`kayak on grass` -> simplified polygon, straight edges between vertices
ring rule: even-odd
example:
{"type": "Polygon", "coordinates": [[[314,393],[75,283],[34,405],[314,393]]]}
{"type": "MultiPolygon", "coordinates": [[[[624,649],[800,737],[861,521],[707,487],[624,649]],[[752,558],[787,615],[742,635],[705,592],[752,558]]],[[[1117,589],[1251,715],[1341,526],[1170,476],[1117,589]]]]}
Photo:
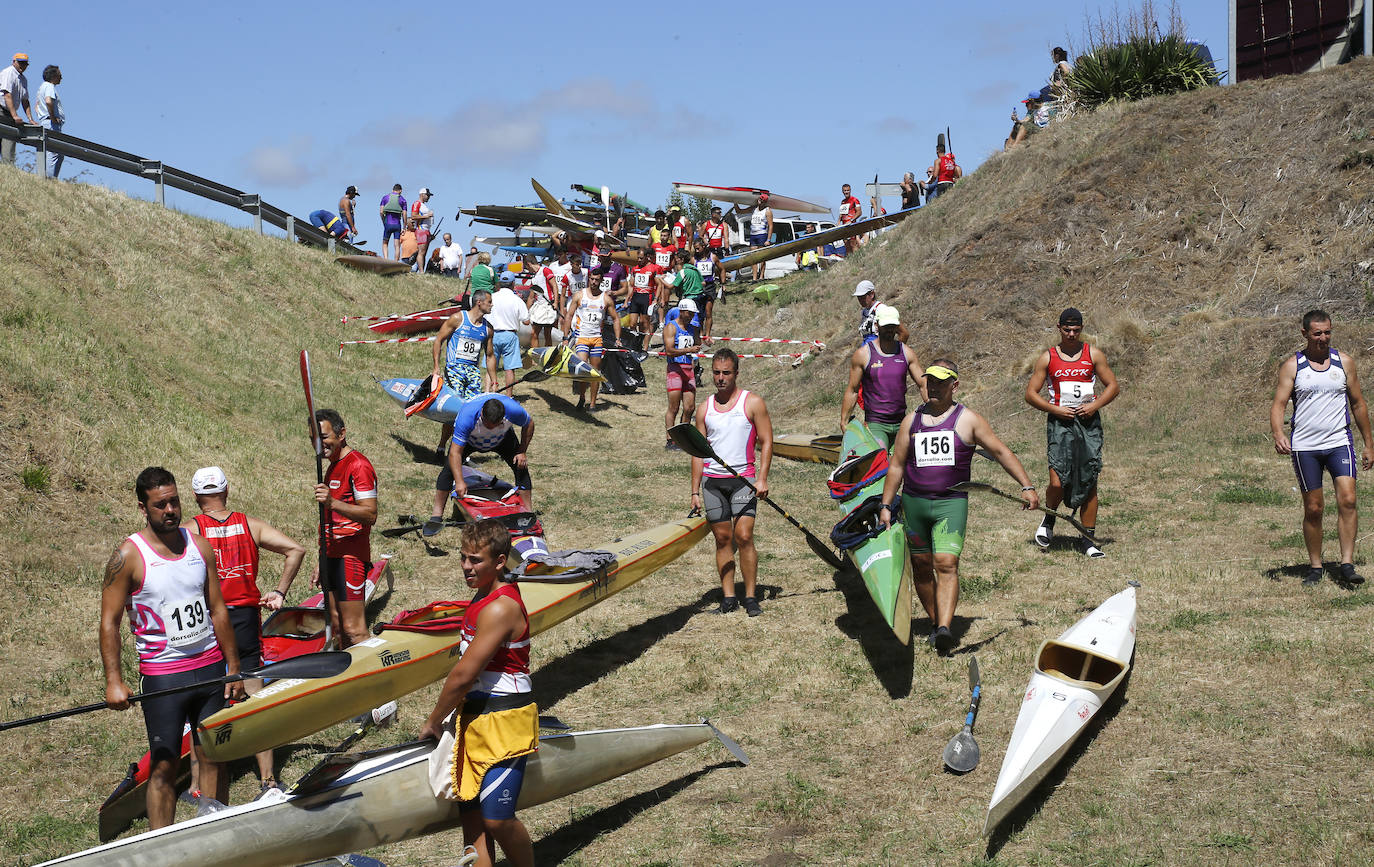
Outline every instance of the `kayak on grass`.
{"type": "Polygon", "coordinates": [[[842,439],[839,435],[816,436],[800,434],[774,436],[773,443],[773,455],[799,461],[838,464],[842,439]]]}
{"type": "MultiPolygon", "coordinates": [[[[461,611],[467,602],[436,603],[414,612],[403,612],[378,635],[346,650],[354,659],[346,671],[331,678],[282,680],[270,685],[248,699],[207,718],[199,727],[202,746],[211,761],[229,761],[294,741],[361,713],[381,702],[403,696],[446,676],[459,652],[461,611]]],[[[611,563],[586,575],[569,568],[526,564],[531,574],[520,581],[521,591],[533,636],[636,583],[687,551],[707,534],[705,519],[698,516],[674,521],[605,543],[602,548],[614,557],[611,563]]]]}
{"type": "MultiPolygon", "coordinates": [[[[450,305],[438,308],[420,311],[415,313],[393,316],[370,323],[367,328],[378,334],[393,335],[407,335],[438,331],[446,318],[464,309],[458,305],[450,305]]],[[[408,271],[410,266],[405,266],[408,271]]]]}
{"type": "Polygon", "coordinates": [[[1078,621],[1058,638],[1042,642],[990,802],[983,832],[985,837],[1022,802],[1061,760],[1101,708],[1123,682],[1130,670],[1136,637],[1136,586],[1128,586],[1078,621]]]}
{"type": "MultiPolygon", "coordinates": [[[[320,789],[299,794],[279,794],[50,861],[44,866],[141,867],[155,863],[185,867],[267,867],[271,865],[293,865],[460,827],[459,803],[437,798],[430,787],[428,761],[433,742],[378,751],[320,789]]],[[[704,721],[696,725],[663,725],[541,735],[538,750],[528,758],[518,809],[527,809],[618,777],[718,737],[736,756],[739,747],[704,721]]]]}

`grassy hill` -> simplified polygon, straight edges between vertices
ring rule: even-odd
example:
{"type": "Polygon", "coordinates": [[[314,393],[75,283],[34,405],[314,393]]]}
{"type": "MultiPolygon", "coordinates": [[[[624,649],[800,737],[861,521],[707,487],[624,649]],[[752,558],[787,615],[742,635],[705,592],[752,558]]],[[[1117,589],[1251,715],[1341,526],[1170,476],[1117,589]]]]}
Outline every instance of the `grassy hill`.
{"type": "MultiPolygon", "coordinates": [[[[1312,305],[1334,313],[1337,344],[1369,370],[1374,274],[1373,64],[1365,60],[1331,72],[1211,90],[1100,111],[1036,135],[1025,149],[992,158],[945,197],[831,272],[788,281],[782,311],[734,296],[717,312],[718,334],[823,339],[831,349],[798,368],[747,361],[741,383],[768,397],[778,433],[834,431],[856,316],[851,287],[867,276],[900,308],[922,358],[951,353],[961,364],[963,395],[1044,480],[1043,419],[1020,398],[1031,360],[1053,337],[1054,314],[1071,303],[1085,311],[1090,339],[1108,349],[1125,393],[1108,411],[1101,528],[1107,559],[1090,564],[1063,546],[1043,555],[1028,542],[1035,521],[1001,501],[974,500],[957,631],[982,662],[986,694],[976,732],[984,762],[965,778],[942,774],[939,751],[958,728],[967,695],[964,652],[947,660],[890,642],[855,577],[831,573],[775,515],[759,520],[764,618],[715,617],[711,554],[705,544],[655,577],[542,636],[533,651],[540,704],[581,727],[711,718],[740,740],[756,762],[744,770],[703,748],[527,815],[539,863],[624,864],[982,863],[1021,864],[1359,863],[1371,859],[1374,592],[1298,586],[1300,506],[1288,465],[1269,445],[1266,411],[1279,358],[1298,347],[1297,317],[1312,305]],[[1136,669],[1120,704],[1062,772],[989,848],[977,835],[1036,647],[1130,580],[1142,580],[1136,669]]],[[[131,483],[141,467],[161,462],[182,478],[212,462],[229,471],[232,502],[302,539],[313,539],[312,467],[294,358],[301,347],[315,355],[317,401],[337,407],[381,475],[383,520],[427,507],[437,426],[403,418],[370,377],[423,371],[427,346],[334,349],[359,333],[341,315],[414,311],[446,296],[449,286],[429,278],[378,279],[344,271],[322,254],[89,188],[0,169],[1,330],[0,455],[0,587],[0,674],[7,720],[98,699],[102,684],[95,634],[101,569],[114,542],[140,526],[131,483]]],[[[677,516],[688,508],[685,459],[662,451],[662,374],[650,364],[650,389],[594,417],[576,415],[561,383],[518,387],[540,422],[531,461],[551,546],[585,545],[677,516]]],[[[94,810],[144,747],[138,715],[101,713],[5,733],[0,749],[10,771],[0,782],[0,845],[5,863],[28,864],[94,843],[94,810]]],[[[395,555],[398,586],[385,614],[461,593],[451,536],[430,554],[415,540],[376,546],[395,555]]],[[[834,522],[819,466],[775,463],[773,496],[818,530],[834,522]]],[[[390,864],[450,863],[461,843],[450,833],[372,852],[390,864]]],[[[409,739],[429,707],[430,690],[403,701],[401,730],[372,735],[369,746],[409,739]]],[[[308,768],[310,749],[281,751],[286,781],[308,768]]],[[[236,802],[257,793],[251,772],[235,783],[236,802]]],[[[339,738],[329,731],[310,740],[321,749],[339,738]]],[[[975,478],[1005,480],[983,465],[975,478]]]]}

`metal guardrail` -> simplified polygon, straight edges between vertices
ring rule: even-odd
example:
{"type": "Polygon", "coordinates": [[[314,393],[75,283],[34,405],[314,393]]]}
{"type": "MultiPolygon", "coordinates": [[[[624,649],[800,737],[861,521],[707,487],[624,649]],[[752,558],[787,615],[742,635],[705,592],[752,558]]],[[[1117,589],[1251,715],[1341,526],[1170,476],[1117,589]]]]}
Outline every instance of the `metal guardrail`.
{"type": "Polygon", "coordinates": [[[42,171],[48,151],[90,164],[151,180],[156,184],[155,201],[165,206],[165,187],[171,187],[254,215],[254,230],[261,233],[263,221],[282,230],[290,243],[298,240],[335,252],[339,250],[358,255],[364,251],[325,232],[279,208],[262,201],[259,194],[246,192],[190,173],[163,163],[111,148],[96,142],[49,130],[44,127],[24,124],[17,127],[0,118],[0,137],[33,147],[39,152],[38,171],[42,171]]]}

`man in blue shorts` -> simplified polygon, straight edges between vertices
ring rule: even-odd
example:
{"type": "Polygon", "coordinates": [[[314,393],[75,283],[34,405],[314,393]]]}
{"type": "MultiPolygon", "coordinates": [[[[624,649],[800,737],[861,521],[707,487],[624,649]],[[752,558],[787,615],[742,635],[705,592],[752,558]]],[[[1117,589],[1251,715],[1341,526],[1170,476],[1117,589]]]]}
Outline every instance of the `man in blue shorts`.
{"type": "Polygon", "coordinates": [[[347,221],[342,217],[336,215],[329,211],[321,209],[310,213],[309,218],[311,224],[340,240],[353,233],[347,221]]]}
{"type": "Polygon", "coordinates": [[[1359,385],[1354,359],[1331,347],[1332,326],[1330,314],[1317,308],[1304,314],[1301,331],[1307,345],[1282,363],[1269,419],[1276,453],[1290,455],[1299,483],[1304,505],[1303,534],[1310,565],[1302,583],[1308,587],[1320,582],[1324,572],[1322,556],[1323,473],[1331,474],[1337,497],[1340,583],[1349,586],[1364,582],[1355,571],[1353,559],[1357,528],[1356,493],[1356,463],[1350,426],[1352,418],[1364,442],[1360,464],[1366,471],[1374,465],[1374,448],[1368,410],[1359,385]],[[1294,406],[1290,437],[1283,432],[1285,409],[1291,398],[1294,406]]]}
{"type": "MultiPolygon", "coordinates": [[[[750,215],[749,224],[749,244],[751,248],[762,248],[768,246],[773,234],[773,214],[769,201],[769,193],[760,193],[757,204],[750,215]]],[[[755,282],[762,280],[766,275],[766,262],[760,262],[753,265],[752,278],[755,282]]]]}
{"type": "Polygon", "coordinates": [[[398,183],[393,185],[392,192],[381,199],[379,212],[383,225],[383,234],[381,244],[381,255],[386,256],[388,241],[394,239],[394,254],[391,258],[401,260],[401,236],[407,213],[407,203],[402,194],[402,185],[398,183]]]}
{"type": "Polygon", "coordinates": [[[492,342],[493,352],[504,371],[505,385],[507,390],[514,386],[516,373],[522,368],[519,335],[520,323],[528,324],[530,320],[528,307],[515,293],[509,283],[502,283],[491,297],[491,310],[486,319],[493,329],[492,342]]]}
{"type": "MultiPolygon", "coordinates": [[[[528,468],[527,452],[536,427],[531,415],[514,399],[504,394],[484,393],[464,403],[458,410],[446,465],[437,477],[433,513],[422,529],[423,536],[434,536],[442,526],[443,510],[451,494],[459,498],[466,495],[467,487],[462,474],[464,460],[470,452],[495,452],[504,459],[512,471],[516,487],[532,492],[532,481],[528,468]],[[516,427],[520,432],[517,438],[516,427]]],[[[526,500],[532,504],[532,493],[526,500]]]]}

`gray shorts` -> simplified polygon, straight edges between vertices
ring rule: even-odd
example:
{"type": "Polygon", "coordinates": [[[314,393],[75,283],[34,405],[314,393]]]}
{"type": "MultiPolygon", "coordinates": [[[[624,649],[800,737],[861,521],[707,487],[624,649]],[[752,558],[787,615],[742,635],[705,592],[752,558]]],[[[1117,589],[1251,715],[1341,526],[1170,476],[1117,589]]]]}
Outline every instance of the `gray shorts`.
{"type": "Polygon", "coordinates": [[[756,494],[743,480],[734,477],[720,478],[702,477],[702,498],[708,523],[712,524],[736,520],[743,517],[755,517],[757,504],[756,494]]]}

